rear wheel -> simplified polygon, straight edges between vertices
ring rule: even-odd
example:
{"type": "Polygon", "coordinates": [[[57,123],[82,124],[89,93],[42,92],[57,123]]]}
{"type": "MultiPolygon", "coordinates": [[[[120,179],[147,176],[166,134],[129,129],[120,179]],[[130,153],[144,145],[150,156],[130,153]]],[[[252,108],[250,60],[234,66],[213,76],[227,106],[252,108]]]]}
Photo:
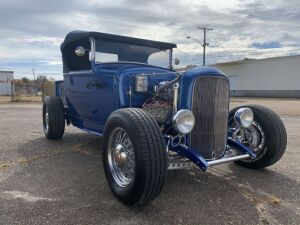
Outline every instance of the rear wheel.
{"type": "Polygon", "coordinates": [[[287,142],[287,136],[286,131],[284,125],[282,121],[276,113],[269,109],[263,106],[257,105],[245,105],[247,106],[242,106],[232,109],[229,114],[229,127],[233,133],[233,138],[247,146],[255,152],[257,156],[256,158],[247,159],[239,161],[236,161],[236,164],[246,167],[254,169],[258,169],[267,167],[272,165],[280,160],[285,151],[287,142]],[[243,108],[246,107],[252,109],[254,116],[254,121],[249,128],[242,128],[237,125],[234,120],[234,114],[239,108],[243,108]]]}
{"type": "Polygon", "coordinates": [[[43,106],[43,127],[45,136],[49,139],[59,139],[63,136],[65,127],[65,118],[64,107],[62,101],[60,97],[54,96],[49,97],[47,96],[44,101],[43,106]]]}
{"type": "Polygon", "coordinates": [[[129,108],[131,109],[121,109],[113,112],[106,123],[103,140],[103,163],[106,177],[109,185],[114,195],[120,200],[126,204],[131,205],[142,205],[152,200],[159,195],[163,186],[167,169],[167,154],[165,148],[163,137],[158,125],[153,117],[148,113],[141,109],[129,108]]]}

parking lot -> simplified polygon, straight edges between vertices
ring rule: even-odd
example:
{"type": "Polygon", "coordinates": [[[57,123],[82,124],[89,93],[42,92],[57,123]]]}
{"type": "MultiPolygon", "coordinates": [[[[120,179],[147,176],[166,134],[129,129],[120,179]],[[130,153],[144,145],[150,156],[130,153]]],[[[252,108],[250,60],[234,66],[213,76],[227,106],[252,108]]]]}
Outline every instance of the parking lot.
{"type": "Polygon", "coordinates": [[[242,104],[255,103],[269,106],[280,115],[286,125],[288,136],[288,144],[286,152],[282,159],[276,164],[264,170],[256,171],[239,167],[232,163],[211,168],[205,173],[195,169],[175,171],[169,171],[164,189],[159,197],[148,205],[138,208],[128,207],[122,204],[113,197],[106,182],[102,168],[101,151],[101,138],[81,131],[71,126],[67,127],[63,139],[56,141],[48,140],[43,136],[41,118],[41,103],[6,103],[0,104],[0,224],[120,224],[124,225],[145,224],[282,224],[300,224],[300,155],[299,151],[300,141],[300,100],[286,99],[256,99],[234,98],[230,107],[242,104]]]}

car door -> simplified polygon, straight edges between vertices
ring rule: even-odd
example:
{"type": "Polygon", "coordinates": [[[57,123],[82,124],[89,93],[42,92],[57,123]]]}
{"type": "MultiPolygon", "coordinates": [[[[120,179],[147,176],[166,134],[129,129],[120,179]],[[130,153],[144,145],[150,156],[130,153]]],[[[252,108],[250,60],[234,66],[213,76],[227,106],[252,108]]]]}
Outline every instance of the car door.
{"type": "Polygon", "coordinates": [[[78,127],[89,131],[98,133],[102,133],[105,122],[109,115],[115,108],[114,95],[114,74],[110,73],[105,73],[98,71],[89,70],[89,71],[70,72],[64,76],[65,88],[66,101],[68,102],[69,109],[69,113],[73,124],[78,127]]]}
{"type": "Polygon", "coordinates": [[[73,124],[81,128],[88,128],[88,124],[92,119],[90,109],[89,109],[92,104],[92,100],[91,98],[93,90],[86,86],[92,81],[93,75],[93,70],[86,70],[84,71],[72,71],[68,73],[64,74],[64,79],[65,93],[66,99],[68,106],[68,113],[73,124]]]}
{"type": "Polygon", "coordinates": [[[116,84],[115,75],[113,72],[109,71],[96,70],[93,76],[90,89],[93,90],[93,95],[91,96],[92,100],[91,112],[91,119],[96,126],[98,130],[102,133],[105,123],[110,114],[116,109],[116,84]]]}

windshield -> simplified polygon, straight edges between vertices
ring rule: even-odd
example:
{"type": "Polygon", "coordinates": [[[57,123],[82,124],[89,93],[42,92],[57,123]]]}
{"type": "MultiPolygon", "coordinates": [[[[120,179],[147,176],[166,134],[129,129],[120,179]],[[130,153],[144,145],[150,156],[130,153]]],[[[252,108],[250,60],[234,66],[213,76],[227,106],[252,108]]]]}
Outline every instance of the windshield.
{"type": "Polygon", "coordinates": [[[169,67],[169,58],[170,50],[168,50],[145,46],[125,43],[105,41],[103,40],[95,40],[95,63],[116,62],[132,62],[145,63],[157,66],[164,67],[169,67]]]}

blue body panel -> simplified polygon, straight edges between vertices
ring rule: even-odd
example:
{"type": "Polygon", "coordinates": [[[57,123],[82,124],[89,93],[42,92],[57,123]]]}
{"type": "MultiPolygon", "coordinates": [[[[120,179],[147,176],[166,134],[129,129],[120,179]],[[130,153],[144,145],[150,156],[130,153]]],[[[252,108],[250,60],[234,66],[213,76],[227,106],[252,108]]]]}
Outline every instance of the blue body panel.
{"type": "MultiPolygon", "coordinates": [[[[154,86],[159,84],[159,82],[171,80],[175,78],[176,74],[170,70],[145,64],[133,63],[104,63],[102,64],[92,64],[92,70],[69,72],[64,74],[65,105],[67,109],[68,116],[72,122],[73,125],[81,129],[87,130],[94,133],[102,134],[105,123],[110,114],[116,109],[130,107],[130,102],[132,107],[141,107],[145,100],[150,97],[154,89],[154,86]],[[138,93],[134,92],[134,80],[135,76],[142,73],[147,74],[151,74],[149,77],[149,93],[138,93]],[[132,96],[130,101],[129,92],[129,86],[132,90],[132,96]]],[[[57,95],[60,95],[57,89],[57,95]]]]}
{"type": "MultiPolygon", "coordinates": [[[[64,83],[57,82],[56,89],[56,96],[64,95],[63,101],[67,109],[67,114],[73,125],[85,130],[102,135],[106,120],[113,111],[119,108],[136,107],[140,108],[146,99],[150,98],[154,90],[154,86],[164,81],[169,81],[175,78],[177,74],[171,70],[146,64],[136,63],[125,63],[119,62],[117,63],[104,63],[100,64],[92,63],[92,70],[86,70],[82,71],[70,72],[64,74],[64,83]],[[139,74],[147,74],[149,77],[149,93],[136,93],[134,90],[134,77],[139,74]],[[132,92],[131,99],[129,93],[131,87],[132,92]],[[64,93],[61,92],[63,88],[64,93]]],[[[185,72],[180,78],[180,93],[178,105],[178,109],[191,109],[191,105],[193,88],[193,84],[196,79],[201,76],[221,76],[225,77],[227,76],[215,68],[209,67],[198,67],[185,72]]]]}

